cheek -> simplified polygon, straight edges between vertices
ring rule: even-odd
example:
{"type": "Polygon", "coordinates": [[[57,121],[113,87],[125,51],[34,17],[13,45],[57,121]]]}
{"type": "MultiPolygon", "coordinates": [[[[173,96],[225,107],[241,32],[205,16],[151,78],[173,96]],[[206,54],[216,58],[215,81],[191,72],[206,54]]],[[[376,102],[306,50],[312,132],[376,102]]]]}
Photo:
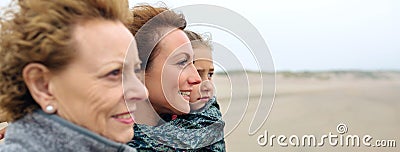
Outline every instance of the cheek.
{"type": "Polygon", "coordinates": [[[89,89],[88,96],[89,100],[88,100],[85,108],[80,110],[86,111],[84,116],[78,117],[84,121],[83,127],[84,126],[90,130],[108,138],[116,141],[125,142],[129,140],[133,135],[133,131],[131,127],[122,126],[112,118],[112,115],[122,112],[126,111],[127,109],[126,105],[123,99],[122,87],[109,88],[104,86],[100,87],[93,87],[89,89]]]}
{"type": "Polygon", "coordinates": [[[180,70],[177,67],[173,66],[166,66],[165,70],[163,71],[162,90],[168,102],[174,105],[175,105],[177,101],[179,104],[179,97],[180,97],[178,93],[179,89],[180,74],[180,70]]]}
{"type": "Polygon", "coordinates": [[[179,84],[181,87],[186,85],[188,82],[188,77],[192,74],[191,71],[186,68],[184,69],[178,72],[180,72],[179,78],[178,82],[179,80],[179,84]]]}
{"type": "Polygon", "coordinates": [[[58,106],[58,111],[59,111],[64,114],[71,115],[78,113],[82,113],[85,111],[81,111],[81,107],[86,107],[88,96],[88,86],[92,86],[91,85],[84,77],[81,79],[73,79],[76,77],[58,77],[54,82],[51,87],[51,92],[56,98],[58,106]]]}
{"type": "Polygon", "coordinates": [[[144,79],[144,83],[150,94],[153,94],[155,92],[159,92],[160,89],[161,91],[161,72],[154,69],[150,71],[146,71],[146,73],[144,79]]]}
{"type": "Polygon", "coordinates": [[[88,91],[87,96],[86,107],[92,117],[96,117],[101,118],[105,116],[103,115],[110,115],[113,110],[114,109],[118,108],[118,103],[123,101],[123,96],[122,87],[120,86],[116,86],[111,88],[104,86],[92,86],[88,91]]]}
{"type": "Polygon", "coordinates": [[[180,82],[182,77],[181,72],[181,70],[177,67],[172,65],[170,66],[165,66],[162,74],[163,76],[161,81],[163,86],[164,91],[171,90],[177,91],[179,88],[178,86],[180,82]]]}
{"type": "MultiPolygon", "coordinates": [[[[145,78],[145,85],[148,90],[149,95],[148,99],[149,98],[151,102],[159,104],[165,101],[164,93],[162,89],[163,85],[162,87],[161,81],[162,83],[161,76],[161,70],[159,71],[154,71],[157,69],[154,69],[146,73],[145,78]]],[[[155,68],[154,66],[153,68],[155,68]]]]}
{"type": "Polygon", "coordinates": [[[92,86],[88,91],[87,95],[87,99],[84,104],[80,105],[82,106],[80,110],[85,111],[85,115],[81,116],[78,118],[83,119],[84,123],[89,129],[104,135],[107,134],[103,131],[110,129],[109,126],[112,124],[111,119],[112,115],[122,111],[125,111],[126,107],[123,101],[122,87],[108,88],[104,86],[92,86]]]}
{"type": "Polygon", "coordinates": [[[196,99],[200,97],[200,92],[199,85],[195,85],[197,86],[194,86],[192,92],[190,94],[190,102],[194,102],[198,100],[196,99]]]}

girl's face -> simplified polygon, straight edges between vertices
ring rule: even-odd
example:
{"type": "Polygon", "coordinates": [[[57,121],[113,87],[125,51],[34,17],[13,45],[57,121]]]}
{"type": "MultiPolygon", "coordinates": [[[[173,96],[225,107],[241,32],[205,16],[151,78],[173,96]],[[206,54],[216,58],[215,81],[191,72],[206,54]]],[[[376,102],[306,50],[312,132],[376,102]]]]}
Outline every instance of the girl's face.
{"type": "Polygon", "coordinates": [[[212,81],[212,77],[214,72],[214,68],[213,63],[211,49],[207,47],[196,47],[198,48],[194,48],[195,60],[194,64],[202,80],[201,84],[195,86],[193,90],[190,95],[190,102],[191,110],[195,110],[199,109],[205,105],[214,95],[214,86],[212,81]]]}
{"type": "Polygon", "coordinates": [[[201,82],[200,76],[199,76],[193,63],[193,57],[194,55],[190,41],[182,30],[174,30],[162,39],[158,45],[159,49],[150,67],[145,74],[145,84],[149,91],[149,97],[150,101],[157,113],[162,114],[166,113],[171,114],[185,114],[190,112],[189,99],[190,101],[190,94],[193,90],[193,86],[201,82]]]}

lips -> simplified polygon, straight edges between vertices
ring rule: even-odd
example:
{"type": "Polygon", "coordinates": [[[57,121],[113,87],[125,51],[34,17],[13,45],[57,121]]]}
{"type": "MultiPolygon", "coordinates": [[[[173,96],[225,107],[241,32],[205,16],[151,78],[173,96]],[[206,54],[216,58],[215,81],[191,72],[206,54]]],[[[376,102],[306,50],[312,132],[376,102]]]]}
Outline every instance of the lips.
{"type": "Polygon", "coordinates": [[[190,99],[190,94],[191,90],[182,90],[178,92],[185,100],[189,101],[190,99]]]}
{"type": "Polygon", "coordinates": [[[203,97],[196,99],[204,102],[206,102],[211,98],[207,96],[204,97],[203,97]]]}
{"type": "Polygon", "coordinates": [[[119,122],[124,123],[122,124],[126,124],[133,125],[134,121],[133,117],[131,115],[132,112],[126,112],[118,114],[112,116],[112,118],[113,118],[119,122]]]}

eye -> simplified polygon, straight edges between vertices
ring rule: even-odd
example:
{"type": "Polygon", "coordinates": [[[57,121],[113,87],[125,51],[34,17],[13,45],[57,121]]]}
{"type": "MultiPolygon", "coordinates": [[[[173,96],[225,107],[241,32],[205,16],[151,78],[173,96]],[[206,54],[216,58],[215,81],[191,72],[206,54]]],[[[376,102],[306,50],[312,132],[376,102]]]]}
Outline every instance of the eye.
{"type": "Polygon", "coordinates": [[[142,72],[142,69],[140,68],[135,68],[134,71],[135,74],[138,74],[142,72]]]}
{"type": "Polygon", "coordinates": [[[121,74],[121,70],[119,69],[115,69],[113,70],[105,75],[107,76],[105,77],[108,77],[115,78],[120,76],[121,74]]]}
{"type": "Polygon", "coordinates": [[[144,78],[144,70],[139,67],[136,67],[134,70],[135,75],[139,80],[143,82],[144,78]]]}
{"type": "Polygon", "coordinates": [[[214,73],[213,72],[209,72],[211,73],[208,73],[208,78],[211,79],[214,73]]]}
{"type": "Polygon", "coordinates": [[[184,66],[188,63],[188,59],[185,58],[185,59],[180,60],[177,64],[177,65],[184,66]]]}

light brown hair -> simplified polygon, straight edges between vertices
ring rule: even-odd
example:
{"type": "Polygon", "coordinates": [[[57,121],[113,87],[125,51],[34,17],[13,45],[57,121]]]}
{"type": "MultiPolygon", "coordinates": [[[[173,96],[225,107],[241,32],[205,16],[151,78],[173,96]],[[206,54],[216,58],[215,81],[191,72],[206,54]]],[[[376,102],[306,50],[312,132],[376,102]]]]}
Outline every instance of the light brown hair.
{"type": "Polygon", "coordinates": [[[141,5],[139,6],[135,6],[132,11],[133,13],[133,22],[127,27],[135,37],[137,41],[137,45],[140,58],[142,62],[141,68],[147,70],[152,67],[151,66],[154,59],[159,52],[160,48],[159,43],[162,38],[169,32],[174,29],[178,29],[183,30],[186,26],[186,21],[183,15],[174,12],[165,7],[155,7],[148,5],[141,5]]]}
{"type": "Polygon", "coordinates": [[[114,0],[21,0],[13,2],[18,5],[19,9],[14,9],[2,10],[6,13],[2,15],[1,21],[0,42],[0,69],[1,73],[0,86],[0,117],[2,121],[14,121],[39,108],[39,105],[34,101],[23,80],[22,71],[25,66],[30,63],[39,63],[44,65],[51,71],[56,72],[61,70],[74,58],[75,47],[72,34],[75,26],[89,20],[99,19],[115,21],[119,21],[125,24],[130,23],[132,16],[130,13],[127,0],[114,0]]]}
{"type": "MultiPolygon", "coordinates": [[[[206,36],[203,36],[199,34],[189,30],[184,30],[185,33],[191,42],[191,44],[193,48],[203,47],[210,48],[208,49],[212,50],[211,37],[210,35],[206,36]]],[[[204,33],[207,34],[209,33],[204,33]]]]}

